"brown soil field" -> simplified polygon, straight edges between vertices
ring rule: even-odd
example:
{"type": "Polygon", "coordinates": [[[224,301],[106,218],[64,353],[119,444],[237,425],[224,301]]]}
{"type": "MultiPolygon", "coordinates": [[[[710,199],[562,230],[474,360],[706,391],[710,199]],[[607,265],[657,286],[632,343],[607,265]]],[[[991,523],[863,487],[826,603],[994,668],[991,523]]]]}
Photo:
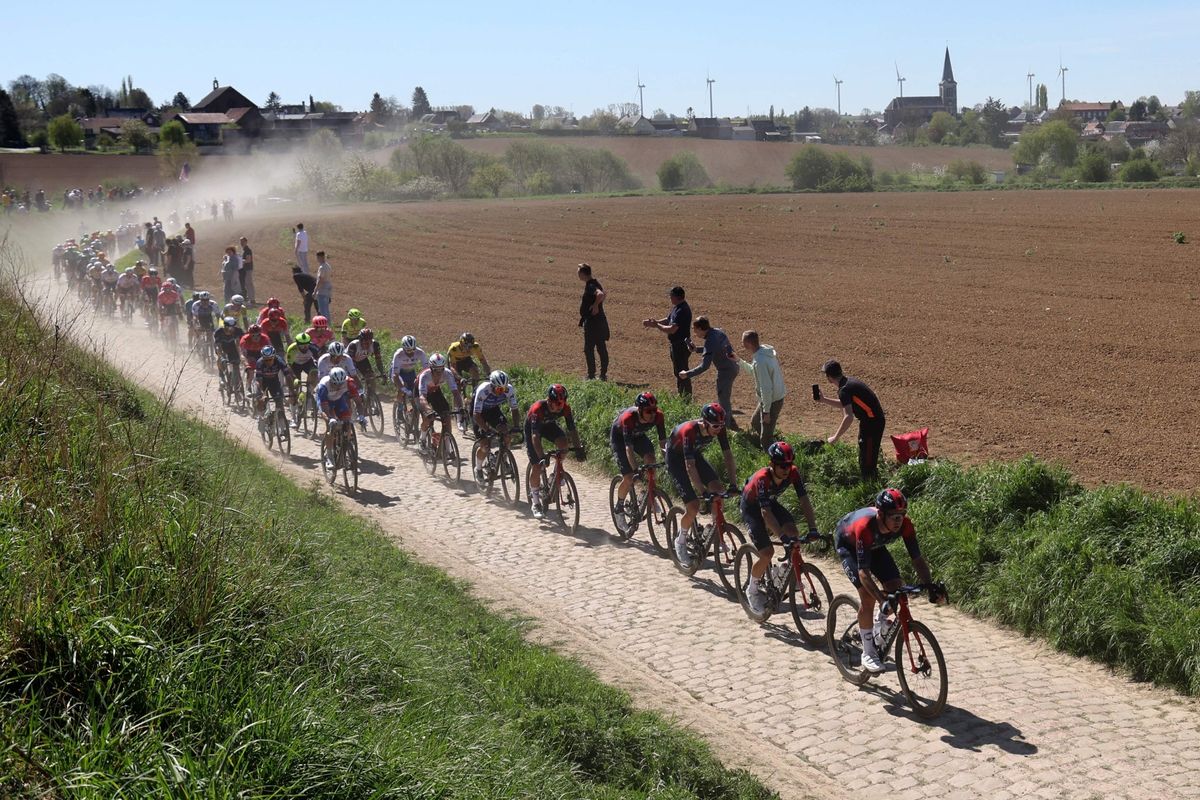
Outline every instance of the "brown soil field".
{"type": "MultiPolygon", "coordinates": [[[[742,329],[754,328],[779,351],[790,389],[782,424],[803,435],[829,435],[839,423],[838,413],[810,402],[808,385],[821,379],[817,367],[830,356],[877,389],[893,433],[929,425],[933,453],[972,460],[1017,458],[1027,453],[1065,465],[1090,484],[1127,481],[1160,491],[1192,492],[1200,465],[1200,444],[1191,436],[1197,412],[1194,321],[1200,308],[1195,246],[1174,243],[1173,230],[1200,235],[1195,225],[1199,192],[1158,190],[794,196],[716,196],[475,202],[353,207],[249,220],[235,227],[200,225],[199,274],[216,276],[222,246],[244,232],[256,247],[258,301],[277,293],[294,312],[298,301],[290,276],[292,222],[305,220],[315,249],[326,249],[335,268],[334,314],[358,305],[374,327],[413,334],[429,349],[441,349],[464,327],[478,334],[494,366],[521,361],[582,374],[576,262],[589,261],[608,293],[613,379],[666,391],[674,387],[663,335],[642,328],[640,319],[666,314],[668,286],[685,285],[692,307],[737,338],[742,329]]],[[[753,404],[749,377],[739,380],[734,403],[748,413],[753,404]]],[[[711,375],[696,379],[698,397],[714,394],[711,375]]]]}
{"type": "Polygon", "coordinates": [[[157,159],[152,156],[70,154],[28,154],[0,153],[0,186],[5,185],[29,189],[35,192],[40,188],[59,196],[63,189],[77,187],[85,189],[98,185],[105,180],[130,178],[145,186],[156,186],[161,182],[157,159]]]}

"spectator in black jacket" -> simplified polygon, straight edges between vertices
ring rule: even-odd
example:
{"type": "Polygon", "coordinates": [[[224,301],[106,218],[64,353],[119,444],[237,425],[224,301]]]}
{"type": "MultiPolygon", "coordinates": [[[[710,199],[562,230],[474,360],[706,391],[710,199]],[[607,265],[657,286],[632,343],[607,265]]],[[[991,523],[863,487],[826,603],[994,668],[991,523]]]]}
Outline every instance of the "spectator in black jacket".
{"type": "Polygon", "coordinates": [[[677,390],[680,395],[691,397],[692,392],[690,377],[681,377],[680,373],[688,371],[690,352],[688,338],[692,323],[692,313],[689,305],[685,299],[685,289],[679,285],[670,290],[669,295],[672,308],[666,317],[657,320],[648,318],[642,321],[645,327],[655,327],[666,334],[669,342],[672,371],[677,383],[677,390]]]}
{"type": "Polygon", "coordinates": [[[857,418],[859,422],[858,453],[860,473],[864,480],[878,477],[877,464],[885,426],[884,411],[875,393],[862,381],[845,376],[839,361],[831,360],[824,364],[823,371],[828,381],[837,386],[837,398],[827,398],[819,395],[813,400],[843,410],[844,415],[838,430],[826,440],[833,444],[847,431],[852,421],[857,418]]]}
{"type": "Polygon", "coordinates": [[[592,381],[596,376],[596,355],[599,354],[599,370],[600,380],[607,381],[609,358],[606,344],[609,337],[609,327],[603,305],[607,295],[598,280],[593,277],[591,268],[587,263],[579,264],[577,275],[585,284],[579,311],[579,326],[583,329],[585,358],[587,369],[587,378],[592,381]]]}
{"type": "Polygon", "coordinates": [[[292,277],[303,299],[304,305],[304,322],[308,324],[311,320],[312,311],[315,304],[316,277],[303,271],[302,266],[294,265],[292,277]]]}

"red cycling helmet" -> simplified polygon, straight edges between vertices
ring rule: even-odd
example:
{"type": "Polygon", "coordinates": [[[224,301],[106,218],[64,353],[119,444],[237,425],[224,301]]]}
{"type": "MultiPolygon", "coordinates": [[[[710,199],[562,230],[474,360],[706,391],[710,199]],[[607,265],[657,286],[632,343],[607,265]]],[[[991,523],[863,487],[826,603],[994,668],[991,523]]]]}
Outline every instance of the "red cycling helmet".
{"type": "Polygon", "coordinates": [[[272,320],[279,320],[284,319],[284,311],[280,308],[276,307],[270,309],[268,313],[268,318],[272,320]]]}
{"type": "Polygon", "coordinates": [[[261,328],[259,324],[255,323],[248,326],[247,332],[252,334],[256,334],[261,332],[261,328]]]}
{"type": "Polygon", "coordinates": [[[701,411],[701,419],[708,424],[715,426],[724,426],[726,419],[725,411],[720,405],[711,403],[705,405],[701,411]]]}
{"type": "Polygon", "coordinates": [[[327,317],[319,315],[312,318],[312,324],[314,328],[323,329],[328,328],[329,323],[327,317]]]}
{"type": "Polygon", "coordinates": [[[779,464],[790,465],[794,463],[795,459],[795,455],[792,446],[784,441],[779,441],[770,445],[767,450],[768,455],[772,464],[779,464]]]}
{"type": "Polygon", "coordinates": [[[373,333],[372,329],[368,328],[363,328],[359,334],[361,339],[369,341],[373,339],[373,333]]]}
{"type": "Polygon", "coordinates": [[[561,384],[554,384],[549,387],[547,394],[547,400],[555,402],[565,402],[567,398],[568,394],[567,388],[561,384]]]}
{"type": "Polygon", "coordinates": [[[280,308],[281,304],[278,298],[272,297],[268,299],[266,306],[269,308],[275,309],[280,308]]]}
{"type": "Polygon", "coordinates": [[[875,506],[880,516],[894,512],[906,513],[907,507],[907,500],[900,490],[893,488],[886,488],[879,493],[875,499],[875,506]]]}
{"type": "Polygon", "coordinates": [[[638,409],[657,409],[657,400],[652,392],[646,391],[637,395],[635,402],[638,409]]]}

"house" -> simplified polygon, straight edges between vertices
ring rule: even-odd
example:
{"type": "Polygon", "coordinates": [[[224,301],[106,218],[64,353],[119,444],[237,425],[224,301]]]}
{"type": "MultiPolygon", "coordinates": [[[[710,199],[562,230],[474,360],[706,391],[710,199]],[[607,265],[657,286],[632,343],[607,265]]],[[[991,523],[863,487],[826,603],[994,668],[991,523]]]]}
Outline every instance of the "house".
{"type": "Polygon", "coordinates": [[[656,131],[655,127],[652,121],[639,114],[637,115],[627,115],[621,118],[617,123],[617,129],[623,133],[635,135],[653,135],[656,131]]]}
{"type": "Polygon", "coordinates": [[[819,132],[815,131],[797,131],[792,133],[791,139],[796,142],[800,142],[813,144],[822,142],[822,138],[819,132]]]}
{"type": "Polygon", "coordinates": [[[935,113],[945,112],[958,117],[957,94],[957,83],[954,78],[948,47],[945,52],[942,80],[939,84],[939,96],[925,96],[895,97],[884,111],[885,127],[892,131],[893,137],[897,136],[896,128],[903,123],[905,129],[921,126],[930,121],[935,113]]]}
{"type": "Polygon", "coordinates": [[[446,125],[452,121],[461,121],[461,117],[456,109],[437,109],[421,117],[421,122],[428,125],[441,126],[446,125]]]}
{"type": "Polygon", "coordinates": [[[688,131],[689,135],[697,136],[704,139],[712,139],[731,140],[733,136],[733,127],[731,121],[726,118],[706,118],[694,117],[690,120],[688,131]]]}
{"type": "Polygon", "coordinates": [[[109,109],[105,112],[105,116],[110,118],[133,119],[138,119],[147,125],[153,127],[158,127],[159,123],[159,115],[151,109],[139,108],[126,108],[119,107],[109,109]]]}
{"type": "Polygon", "coordinates": [[[493,111],[489,111],[485,113],[472,115],[466,122],[467,129],[477,131],[501,131],[507,129],[507,125],[493,111]]]}
{"type": "Polygon", "coordinates": [[[1106,124],[1101,121],[1092,121],[1085,124],[1080,134],[1081,138],[1087,140],[1097,140],[1105,136],[1106,130],[1106,124]]]}
{"type": "Polygon", "coordinates": [[[654,119],[650,121],[654,131],[654,135],[661,136],[679,136],[683,134],[678,122],[674,119],[654,119]]]}
{"type": "Polygon", "coordinates": [[[547,116],[543,119],[538,127],[542,130],[578,130],[579,126],[577,118],[572,114],[567,114],[563,115],[553,115],[547,116]]]}
{"type": "Polygon", "coordinates": [[[779,126],[772,119],[766,120],[750,120],[748,125],[754,129],[754,139],[757,141],[787,141],[790,137],[790,129],[786,126],[779,126]]]}
{"type": "Polygon", "coordinates": [[[325,129],[332,131],[344,143],[350,143],[361,138],[364,120],[364,116],[356,112],[316,112],[290,113],[281,112],[269,112],[263,116],[267,134],[272,138],[287,140],[295,140],[306,139],[318,130],[325,129]]]}
{"type": "Polygon", "coordinates": [[[257,108],[256,104],[247,98],[231,86],[219,86],[218,81],[214,78],[212,91],[199,101],[193,105],[190,111],[197,113],[225,113],[233,109],[242,108],[257,108]]]}
{"type": "Polygon", "coordinates": [[[732,139],[736,141],[755,141],[755,128],[749,125],[734,125],[732,128],[732,139]]]}
{"type": "Polygon", "coordinates": [[[96,148],[100,135],[105,134],[115,140],[120,138],[123,124],[133,119],[137,119],[145,123],[152,135],[157,135],[160,129],[157,116],[148,113],[145,118],[136,116],[122,117],[104,116],[106,117],[81,118],[77,120],[84,133],[84,146],[88,149],[96,148]]]}
{"type": "MultiPolygon", "coordinates": [[[[1057,108],[1057,112],[1065,112],[1084,122],[1105,121],[1113,108],[1113,104],[1099,102],[1095,103],[1083,102],[1061,102],[1057,108]]],[[[1115,108],[1120,109],[1125,108],[1121,102],[1117,100],[1115,108]]]]}
{"type": "Polygon", "coordinates": [[[172,117],[181,123],[190,140],[197,145],[218,145],[222,144],[221,132],[224,125],[232,123],[230,119],[225,113],[209,112],[179,112],[172,117]]]}
{"type": "Polygon", "coordinates": [[[1165,139],[1171,130],[1168,123],[1155,120],[1124,123],[1123,133],[1130,147],[1144,146],[1152,142],[1165,139]]]}

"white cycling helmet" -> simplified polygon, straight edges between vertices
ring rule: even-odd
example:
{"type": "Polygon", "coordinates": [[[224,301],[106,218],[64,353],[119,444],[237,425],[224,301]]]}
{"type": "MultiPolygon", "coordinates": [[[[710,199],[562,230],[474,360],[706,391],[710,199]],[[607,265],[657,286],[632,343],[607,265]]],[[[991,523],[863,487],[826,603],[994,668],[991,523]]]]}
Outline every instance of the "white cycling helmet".
{"type": "Polygon", "coordinates": [[[403,350],[410,353],[416,349],[417,345],[415,337],[411,335],[406,335],[400,340],[400,345],[403,350]]]}
{"type": "Polygon", "coordinates": [[[342,386],[346,384],[348,379],[348,374],[344,368],[336,367],[330,371],[329,376],[330,383],[335,386],[342,386]]]}
{"type": "Polygon", "coordinates": [[[206,301],[210,300],[211,296],[208,291],[200,291],[198,294],[198,300],[202,301],[206,301]]]}
{"type": "Polygon", "coordinates": [[[235,294],[230,298],[230,302],[235,305],[242,305],[246,302],[243,296],[239,294],[235,294]]]}
{"type": "Polygon", "coordinates": [[[505,388],[509,386],[509,379],[506,373],[501,370],[495,370],[490,373],[488,380],[490,384],[496,388],[505,388]]]}
{"type": "Polygon", "coordinates": [[[443,368],[446,366],[446,360],[445,356],[439,353],[435,353],[429,357],[428,362],[429,367],[434,369],[443,368]]]}
{"type": "Polygon", "coordinates": [[[344,345],[340,342],[334,341],[327,346],[327,351],[332,358],[336,359],[344,355],[345,349],[344,345]]]}

